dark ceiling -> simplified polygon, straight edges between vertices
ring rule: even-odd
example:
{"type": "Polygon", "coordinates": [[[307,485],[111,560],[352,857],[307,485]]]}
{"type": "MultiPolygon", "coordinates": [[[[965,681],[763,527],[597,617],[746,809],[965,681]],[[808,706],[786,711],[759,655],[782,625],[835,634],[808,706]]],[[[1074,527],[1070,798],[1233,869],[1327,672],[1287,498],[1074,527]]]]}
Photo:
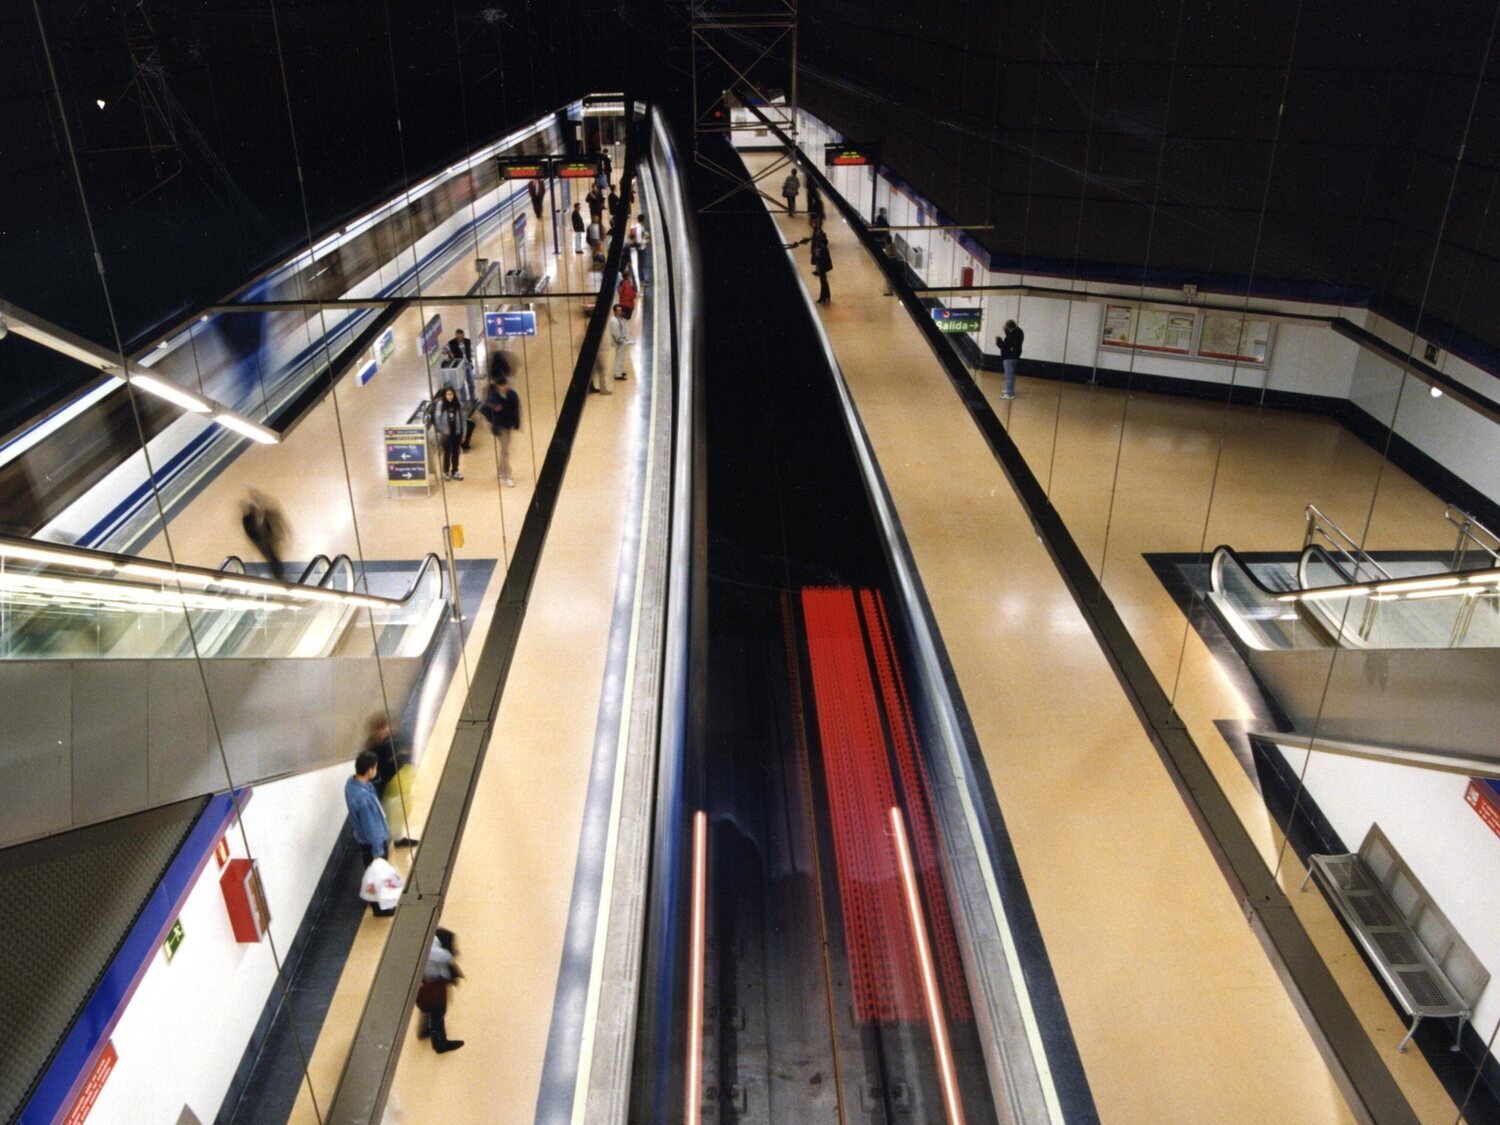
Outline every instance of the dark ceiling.
{"type": "MultiPolygon", "coordinates": [[[[851,137],[884,142],[884,161],[962,223],[994,223],[982,239],[1003,258],[1049,273],[1162,270],[1226,285],[1351,295],[1387,309],[1426,309],[1425,330],[1445,322],[1500,348],[1500,233],[1491,219],[1500,150],[1500,83],[1478,81],[1496,13],[1493,0],[1465,3],[1047,0],[1001,7],[950,0],[802,0],[801,101],[851,137]],[[1457,179],[1453,165],[1467,127],[1469,144],[1457,179]]],[[[46,44],[32,0],[0,0],[0,34],[11,64],[1,70],[0,295],[102,341],[113,340],[78,191],[83,184],[121,337],[128,343],[228,292],[319,232],[490,139],[589,90],[625,85],[684,102],[689,61],[683,2],[599,0],[92,0],[41,4],[46,44]]],[[[37,404],[49,394],[47,373],[0,364],[0,397],[37,404]]]]}
{"type": "Polygon", "coordinates": [[[1442,335],[1441,321],[1500,348],[1500,221],[1492,220],[1500,152],[1500,58],[1480,77],[1494,33],[1496,2],[1151,2],[1143,0],[1048,0],[997,7],[947,0],[911,5],[882,0],[806,0],[801,9],[801,101],[850,137],[884,142],[883,159],[960,222],[996,225],[980,239],[1009,262],[1052,273],[1139,275],[1141,266],[1241,289],[1252,274],[1259,289],[1322,295],[1346,293],[1410,321],[1424,307],[1423,334],[1442,335]],[[1467,130],[1467,145],[1457,178],[1454,165],[1467,130]]]}

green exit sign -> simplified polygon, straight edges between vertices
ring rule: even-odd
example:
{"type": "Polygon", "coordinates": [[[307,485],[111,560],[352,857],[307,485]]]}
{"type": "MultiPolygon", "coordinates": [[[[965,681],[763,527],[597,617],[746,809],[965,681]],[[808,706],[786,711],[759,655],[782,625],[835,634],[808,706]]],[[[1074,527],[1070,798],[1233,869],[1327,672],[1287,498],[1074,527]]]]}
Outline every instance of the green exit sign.
{"type": "Polygon", "coordinates": [[[184,930],[180,918],[174,922],[165,939],[164,948],[168,963],[172,960],[184,939],[184,930]]]}

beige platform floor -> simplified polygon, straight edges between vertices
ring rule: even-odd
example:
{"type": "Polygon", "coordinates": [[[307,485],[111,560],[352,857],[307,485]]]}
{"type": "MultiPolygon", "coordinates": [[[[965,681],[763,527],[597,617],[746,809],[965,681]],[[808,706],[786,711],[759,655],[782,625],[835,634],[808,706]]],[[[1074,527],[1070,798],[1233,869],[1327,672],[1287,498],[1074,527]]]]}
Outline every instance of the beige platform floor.
{"type": "MultiPolygon", "coordinates": [[[[1096,1103],[1104,1121],[1328,1122],[1349,1118],[1341,1096],[1001,470],[916,327],[894,299],[882,297],[879,273],[843,221],[830,222],[833,303],[819,310],[895,503],[976,729],[1038,918],[1096,1103]]],[[[1117,504],[1105,574],[1109,590],[1169,691],[1184,638],[1183,617],[1138,556],[1145,551],[1197,549],[1208,492],[1200,462],[1216,446],[1220,417],[1199,404],[1135,394],[1120,477],[1129,485],[1117,504]]],[[[1248,549],[1293,548],[1301,543],[1301,506],[1312,499],[1338,506],[1345,520],[1374,467],[1355,439],[1323,420],[1252,411],[1234,416],[1229,443],[1211,533],[1248,549]],[[1286,477],[1290,450],[1317,487],[1286,477]],[[1254,486],[1268,475],[1279,484],[1270,502],[1254,486]]],[[[1099,564],[1123,395],[1024,380],[1008,421],[1043,481],[1056,428],[1055,501],[1095,566],[1099,564]],[[1047,412],[1047,398],[1064,400],[1062,414],[1047,412]]],[[[1396,1055],[1395,1016],[1317,895],[1304,895],[1298,904],[1423,1119],[1452,1120],[1453,1105],[1419,1054],[1396,1055]]],[[[1180,698],[1194,735],[1224,786],[1270,852],[1279,841],[1252,785],[1211,723],[1248,710],[1193,635],[1180,698]]],[[[1398,539],[1402,520],[1430,521],[1432,499],[1407,480],[1380,509],[1398,539]]],[[[776,216],[787,241],[806,236],[807,221],[776,216]]],[[[805,283],[815,292],[806,247],[794,252],[805,283]]],[[[1294,889],[1303,872],[1290,853],[1282,877],[1294,889]]]]}
{"type": "MultiPolygon", "coordinates": [[[[471,1049],[439,1058],[412,1035],[398,1072],[392,1104],[405,1122],[521,1120],[534,1110],[569,900],[614,594],[639,347],[632,346],[626,382],[613,384],[616,395],[587,401],[451,887],[443,923],[461,934],[470,978],[456,993],[448,1024],[454,1037],[470,1037],[471,1049]]],[[[480,605],[463,607],[474,625],[420,761],[410,832],[418,837],[467,694],[469,672],[482,647],[587,322],[580,299],[538,302],[538,335],[507,346],[521,360],[515,381],[523,406],[523,428],[511,446],[514,489],[500,486],[494,445],[482,425],[461,465],[464,481],[443,481],[434,459],[431,494],[395,495],[385,487],[381,427],[404,421],[431,389],[416,339],[434,311],[443,317],[444,341],[468,321],[466,308],[437,299],[415,300],[396,322],[394,358],[363,388],[347,378],[276,447],[250,446],[169,523],[171,551],[183,563],[215,565],[229,552],[255,558],[239,527],[239,501],[253,485],[277,498],[290,524],[289,560],[343,552],[357,560],[416,560],[429,551],[443,555],[443,525],[461,524],[467,539],[457,556],[498,560],[480,605]]],[[[365,916],[315,1046],[291,1121],[318,1121],[332,1098],[384,944],[388,922],[365,916]]],[[[531,262],[554,272],[553,291],[584,292],[591,280],[565,229],[562,255],[551,253],[550,225],[541,240],[532,216],[531,262]]],[[[469,257],[423,281],[424,293],[462,294],[473,277],[469,257]]],[[[478,254],[494,257],[511,239],[508,222],[481,244],[478,254]]],[[[167,538],[158,533],[140,553],[166,559],[167,538]]],[[[411,856],[398,848],[393,859],[406,872],[411,856]]],[[[361,732],[351,732],[351,756],[361,732]]]]}

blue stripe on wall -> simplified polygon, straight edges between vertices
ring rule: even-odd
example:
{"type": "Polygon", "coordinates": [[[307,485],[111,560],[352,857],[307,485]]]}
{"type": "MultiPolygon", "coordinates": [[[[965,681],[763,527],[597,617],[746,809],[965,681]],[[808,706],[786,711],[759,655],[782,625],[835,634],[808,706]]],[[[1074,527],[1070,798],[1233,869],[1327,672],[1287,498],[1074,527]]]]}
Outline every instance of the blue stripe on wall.
{"type": "Polygon", "coordinates": [[[227,792],[211,796],[86,1003],[18,1119],[24,1125],[53,1125],[65,1116],[161,946],[218,843],[235,817],[235,799],[243,806],[252,793],[248,786],[233,794],[227,792]]]}

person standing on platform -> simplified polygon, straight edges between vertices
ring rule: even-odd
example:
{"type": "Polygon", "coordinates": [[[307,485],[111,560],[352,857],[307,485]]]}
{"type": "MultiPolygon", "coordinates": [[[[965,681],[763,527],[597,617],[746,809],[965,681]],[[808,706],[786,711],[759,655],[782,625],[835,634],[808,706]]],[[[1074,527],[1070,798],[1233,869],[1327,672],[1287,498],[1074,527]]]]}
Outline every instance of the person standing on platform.
{"type": "Polygon", "coordinates": [[[458,481],[464,478],[459,470],[461,445],[467,429],[467,420],[456,390],[450,385],[444,385],[433,408],[433,424],[440,443],[444,479],[458,481]]]}
{"type": "Polygon", "coordinates": [[[528,189],[535,217],[540,221],[543,216],[544,202],[546,194],[546,188],[541,179],[535,178],[528,182],[528,189]]]}
{"type": "Polygon", "coordinates": [[[622,214],[620,197],[612,184],[607,199],[610,230],[613,231],[620,220],[622,214]]]}
{"type": "Polygon", "coordinates": [[[417,1031],[418,1039],[430,1039],[436,1053],[443,1054],[463,1047],[466,1041],[449,1039],[446,1033],[445,1019],[448,1006],[449,991],[463,975],[456,962],[456,937],[450,929],[437,927],[424,969],[423,980],[417,991],[416,1005],[424,1017],[417,1031]]]}
{"type": "Polygon", "coordinates": [[[1015,398],[1015,381],[1024,340],[1024,333],[1014,320],[1007,320],[1003,326],[1004,335],[995,339],[999,347],[1005,379],[1005,385],[1001,397],[1006,400],[1015,398]]]}
{"type": "MultiPolygon", "coordinates": [[[[883,257],[890,260],[893,256],[894,241],[891,234],[887,208],[880,207],[870,225],[870,229],[883,257]]],[[[883,295],[892,295],[891,281],[882,266],[883,295]]]]}
{"type": "Polygon", "coordinates": [[[651,250],[649,230],[646,225],[646,219],[644,214],[638,214],[636,220],[631,229],[635,234],[636,253],[640,283],[643,290],[650,281],[650,256],[651,250]]]}
{"type": "Polygon", "coordinates": [[[795,216],[796,212],[797,199],[801,190],[801,184],[797,170],[794,166],[785,178],[780,192],[786,201],[787,211],[790,216],[795,216]]]}
{"type": "Polygon", "coordinates": [[[282,559],[282,551],[287,535],[287,524],[275,500],[252,486],[242,506],[241,524],[248,538],[270,567],[275,578],[279,581],[285,581],[285,568],[282,559]]]}
{"type": "MultiPolygon", "coordinates": [[[[355,839],[361,849],[363,861],[362,873],[372,865],[375,859],[387,857],[390,840],[389,830],[374,783],[378,775],[379,760],[373,751],[364,750],[355,759],[353,776],[346,779],[344,793],[349,820],[355,839]]],[[[375,902],[371,902],[372,910],[376,915],[389,916],[395,909],[383,909],[375,902]]]]}
{"type": "Polygon", "coordinates": [[[474,372],[472,343],[466,336],[464,329],[455,329],[454,337],[446,346],[449,356],[461,368],[462,384],[454,383],[455,388],[466,402],[473,403],[478,398],[474,372]]]}
{"type": "Polygon", "coordinates": [[[621,314],[626,321],[633,319],[633,313],[636,306],[638,294],[630,271],[626,269],[622,274],[618,290],[618,297],[619,303],[616,307],[622,310],[621,314]]]}
{"type": "Polygon", "coordinates": [[[597,183],[585,198],[591,221],[602,224],[605,202],[605,198],[601,188],[597,183]]]}
{"type": "MultiPolygon", "coordinates": [[[[631,341],[628,323],[622,314],[622,306],[618,303],[613,306],[613,312],[609,322],[609,335],[613,350],[613,361],[612,370],[615,380],[624,380],[626,377],[624,369],[627,349],[631,341]]],[[[598,367],[598,386],[590,386],[590,393],[613,394],[605,379],[603,367],[598,367]]]]}
{"type": "Polygon", "coordinates": [[[807,212],[811,223],[820,227],[825,217],[824,203],[816,182],[809,177],[808,185],[807,212]]]}
{"type": "Polygon", "coordinates": [[[521,428],[521,411],[518,393],[510,385],[506,375],[500,374],[491,381],[482,410],[498,443],[498,477],[506,487],[515,487],[510,464],[510,447],[513,434],[521,428]]]}
{"type": "Polygon", "coordinates": [[[574,252],[580,254],[584,252],[584,237],[587,227],[581,212],[581,203],[574,202],[571,214],[571,222],[573,233],[574,252]]]}
{"type": "Polygon", "coordinates": [[[812,237],[811,258],[814,274],[819,278],[820,290],[816,303],[825,305],[830,303],[830,292],[827,274],[833,269],[828,239],[820,221],[815,225],[812,237]]]}

